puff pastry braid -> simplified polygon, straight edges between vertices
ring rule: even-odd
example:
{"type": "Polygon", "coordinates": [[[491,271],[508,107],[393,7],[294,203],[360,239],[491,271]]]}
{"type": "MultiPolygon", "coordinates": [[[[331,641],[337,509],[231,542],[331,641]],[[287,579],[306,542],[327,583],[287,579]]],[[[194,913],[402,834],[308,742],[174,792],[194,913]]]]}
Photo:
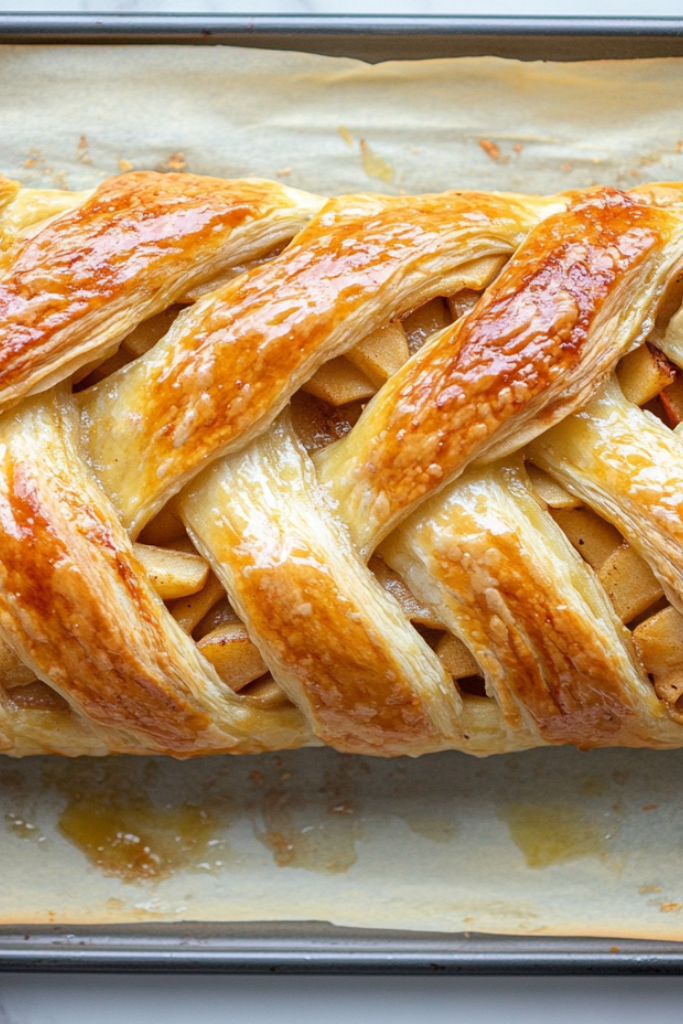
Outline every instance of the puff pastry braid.
{"type": "Polygon", "coordinates": [[[390,756],[454,748],[482,755],[548,744],[683,746],[683,468],[683,312],[683,185],[653,185],[625,193],[604,187],[546,197],[454,191],[440,195],[319,197],[265,181],[132,172],[85,193],[40,192],[0,178],[0,749],[10,754],[244,753],[326,743],[340,750],[390,756]]]}

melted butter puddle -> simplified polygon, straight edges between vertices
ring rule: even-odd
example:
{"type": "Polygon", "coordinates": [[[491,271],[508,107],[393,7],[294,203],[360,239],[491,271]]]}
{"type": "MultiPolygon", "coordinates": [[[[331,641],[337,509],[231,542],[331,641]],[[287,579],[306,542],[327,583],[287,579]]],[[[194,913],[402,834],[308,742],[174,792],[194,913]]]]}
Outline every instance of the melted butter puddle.
{"type": "Polygon", "coordinates": [[[511,839],[523,854],[529,868],[541,868],[571,860],[587,857],[605,858],[607,854],[604,837],[596,825],[575,808],[570,806],[542,806],[517,803],[501,804],[497,814],[508,823],[511,839]]]}
{"type": "Polygon", "coordinates": [[[223,862],[217,859],[211,865],[206,859],[209,854],[213,855],[228,845],[213,838],[220,824],[204,809],[190,805],[158,807],[144,794],[124,799],[112,794],[98,796],[71,797],[60,817],[58,825],[60,832],[106,875],[119,877],[128,883],[162,879],[184,868],[212,869],[221,867],[223,862]]]}

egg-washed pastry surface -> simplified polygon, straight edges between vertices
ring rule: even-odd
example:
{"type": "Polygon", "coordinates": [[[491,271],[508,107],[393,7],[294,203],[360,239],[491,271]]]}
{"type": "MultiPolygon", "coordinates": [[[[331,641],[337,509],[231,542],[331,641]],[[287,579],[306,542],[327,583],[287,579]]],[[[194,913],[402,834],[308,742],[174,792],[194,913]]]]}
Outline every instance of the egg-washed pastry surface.
{"type": "Polygon", "coordinates": [[[348,195],[329,199],[269,182],[139,172],[122,175],[87,193],[37,191],[0,177],[0,750],[8,754],[247,753],[326,743],[342,751],[389,756],[453,749],[484,755],[544,745],[674,747],[683,745],[683,312],[683,184],[651,185],[625,193],[601,187],[546,197],[459,191],[419,196],[348,195]]]}

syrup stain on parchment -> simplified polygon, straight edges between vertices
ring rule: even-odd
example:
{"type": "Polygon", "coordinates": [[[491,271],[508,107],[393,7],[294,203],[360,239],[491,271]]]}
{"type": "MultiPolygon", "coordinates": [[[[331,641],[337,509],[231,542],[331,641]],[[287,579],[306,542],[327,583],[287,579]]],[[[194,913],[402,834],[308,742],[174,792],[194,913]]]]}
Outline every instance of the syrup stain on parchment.
{"type": "Polygon", "coordinates": [[[30,799],[24,792],[21,773],[14,769],[5,769],[0,774],[0,785],[4,791],[12,796],[12,807],[4,812],[3,816],[6,828],[17,838],[35,843],[43,849],[49,848],[49,841],[37,821],[37,815],[35,801],[30,799]]]}
{"type": "MultiPolygon", "coordinates": [[[[209,845],[214,838],[218,825],[210,813],[200,807],[187,804],[155,806],[146,794],[127,795],[109,794],[103,798],[84,795],[70,798],[59,819],[59,831],[106,875],[119,877],[128,882],[159,880],[181,869],[211,865],[207,858],[213,853],[209,845]]],[[[223,862],[214,860],[214,867],[220,867],[223,862]]]]}
{"type": "Polygon", "coordinates": [[[114,763],[97,766],[94,770],[91,764],[60,764],[46,769],[46,781],[56,787],[67,801],[58,818],[58,831],[104,874],[131,883],[159,881],[181,870],[209,872],[220,870],[231,855],[230,846],[218,834],[230,824],[227,803],[213,795],[206,800],[168,799],[169,793],[152,795],[156,774],[153,762],[130,766],[118,758],[114,763]]]}
{"type": "Polygon", "coordinates": [[[458,822],[451,818],[435,814],[421,813],[401,814],[401,816],[413,832],[438,844],[448,843],[456,834],[459,828],[458,822]]]}
{"type": "MultiPolygon", "coordinates": [[[[164,770],[155,761],[120,758],[46,761],[42,773],[40,790],[58,793],[60,810],[56,823],[58,832],[104,874],[131,883],[155,883],[181,871],[218,873],[239,859],[225,837],[227,829],[246,819],[256,839],[269,850],[276,865],[283,868],[299,868],[318,873],[346,872],[357,860],[356,844],[364,835],[355,780],[359,774],[349,767],[323,774],[317,787],[302,773],[287,770],[282,758],[276,757],[260,762],[264,769],[252,771],[247,779],[226,763],[209,782],[193,786],[185,775],[179,782],[174,769],[164,770]]],[[[11,779],[5,772],[5,826],[19,839],[42,841],[43,834],[26,803],[26,792],[19,773],[11,779]]]]}
{"type": "Polygon", "coordinates": [[[582,811],[571,805],[545,806],[511,802],[499,806],[498,814],[508,825],[511,839],[523,854],[528,868],[541,868],[585,857],[595,857],[603,859],[607,856],[604,833],[582,811]]]}
{"type": "Polygon", "coordinates": [[[339,770],[324,776],[320,787],[311,792],[303,780],[298,781],[293,772],[265,773],[258,770],[251,773],[252,784],[260,794],[260,813],[253,823],[254,836],[272,853],[275,863],[284,868],[299,868],[318,873],[333,874],[347,871],[357,860],[356,843],[364,837],[364,828],[359,816],[360,808],[351,766],[340,765],[339,770]]]}
{"type": "Polygon", "coordinates": [[[364,172],[368,177],[380,180],[388,184],[392,183],[394,176],[394,168],[370,147],[370,145],[364,140],[360,140],[361,161],[364,172]]]}

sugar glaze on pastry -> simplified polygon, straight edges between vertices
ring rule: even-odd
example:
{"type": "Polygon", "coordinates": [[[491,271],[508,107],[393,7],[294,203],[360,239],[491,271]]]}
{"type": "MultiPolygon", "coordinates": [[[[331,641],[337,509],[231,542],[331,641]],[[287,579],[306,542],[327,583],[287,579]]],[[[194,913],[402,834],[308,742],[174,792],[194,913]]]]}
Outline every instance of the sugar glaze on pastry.
{"type": "Polygon", "coordinates": [[[548,744],[677,747],[683,742],[683,441],[675,428],[683,419],[683,333],[676,311],[683,274],[683,185],[652,185],[626,193],[602,187],[545,197],[454,191],[439,195],[319,197],[270,182],[136,172],[80,194],[40,192],[0,178],[0,749],[9,754],[163,753],[180,757],[328,744],[341,751],[392,756],[458,748],[480,756],[548,744]]]}

